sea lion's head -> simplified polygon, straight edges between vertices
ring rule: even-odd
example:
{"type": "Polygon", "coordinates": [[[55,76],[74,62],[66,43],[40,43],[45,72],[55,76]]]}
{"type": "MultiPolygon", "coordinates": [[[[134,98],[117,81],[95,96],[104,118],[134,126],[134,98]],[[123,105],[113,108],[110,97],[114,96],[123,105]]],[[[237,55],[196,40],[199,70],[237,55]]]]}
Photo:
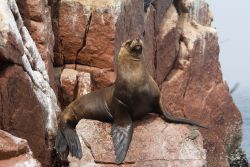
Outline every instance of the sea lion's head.
{"type": "Polygon", "coordinates": [[[136,39],[132,40],[128,40],[122,44],[119,54],[118,59],[122,58],[122,59],[124,58],[128,58],[134,60],[140,60],[142,57],[142,41],[139,39],[136,39]]]}

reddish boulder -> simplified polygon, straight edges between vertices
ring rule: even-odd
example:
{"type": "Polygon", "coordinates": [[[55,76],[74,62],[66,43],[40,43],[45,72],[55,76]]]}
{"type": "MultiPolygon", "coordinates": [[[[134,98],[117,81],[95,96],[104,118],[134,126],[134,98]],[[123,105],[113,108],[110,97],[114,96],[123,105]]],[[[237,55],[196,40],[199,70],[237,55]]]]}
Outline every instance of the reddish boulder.
{"type": "Polygon", "coordinates": [[[196,15],[195,19],[190,19],[190,15],[183,13],[179,18],[178,28],[180,31],[179,50],[178,57],[173,68],[171,70],[165,81],[161,86],[161,94],[163,102],[170,112],[176,115],[181,115],[194,120],[198,120],[209,127],[209,130],[200,129],[201,132],[204,138],[204,145],[208,152],[208,166],[229,166],[227,156],[234,150],[240,147],[242,119],[239,111],[233,102],[233,100],[223,80],[219,62],[219,49],[217,33],[215,29],[208,26],[202,26],[210,24],[205,24],[206,20],[203,20],[203,14],[201,19],[198,19],[199,15],[196,15]]]}
{"type": "Polygon", "coordinates": [[[76,70],[70,69],[64,69],[62,72],[60,80],[61,84],[60,83],[61,87],[63,96],[64,104],[66,104],[66,105],[73,101],[75,99],[75,95],[77,83],[77,78],[78,72],[76,70]]]}
{"type": "Polygon", "coordinates": [[[52,30],[51,13],[51,9],[49,5],[48,7],[48,2],[44,0],[17,0],[17,4],[25,25],[30,33],[32,38],[36,44],[43,61],[44,61],[46,68],[47,69],[50,81],[50,84],[56,93],[57,93],[57,87],[55,82],[53,66],[54,58],[53,48],[54,46],[54,34],[52,30]]]}
{"type": "Polygon", "coordinates": [[[157,51],[155,55],[156,59],[155,61],[156,66],[156,70],[155,77],[157,83],[160,84],[164,81],[166,77],[172,68],[174,64],[177,57],[177,54],[178,50],[176,45],[178,44],[178,38],[176,26],[177,26],[178,19],[178,15],[174,6],[170,5],[166,12],[165,12],[161,21],[159,24],[158,31],[156,35],[156,49],[157,51]]]}
{"type": "MultiPolygon", "coordinates": [[[[121,166],[126,167],[130,167],[135,166],[139,167],[150,166],[185,166],[200,167],[206,165],[206,150],[203,149],[203,140],[199,132],[191,128],[188,128],[184,125],[169,124],[155,115],[150,115],[145,118],[134,123],[134,131],[133,136],[126,158],[121,166]]],[[[100,121],[87,120],[83,119],[77,126],[77,133],[79,134],[83,152],[83,158],[80,160],[70,157],[70,167],[86,166],[105,167],[118,166],[114,164],[115,158],[112,140],[110,133],[111,128],[111,124],[99,122],[100,121]]]]}
{"type": "Polygon", "coordinates": [[[91,74],[86,72],[79,72],[78,75],[78,90],[76,95],[76,99],[77,98],[81,96],[91,92],[93,86],[92,85],[91,78],[91,74]]]}
{"type": "Polygon", "coordinates": [[[58,47],[59,51],[59,56],[55,57],[55,61],[56,65],[61,65],[71,63],[71,64],[76,62],[77,55],[81,49],[84,45],[85,32],[88,24],[88,21],[90,16],[89,12],[86,7],[85,7],[78,1],[73,1],[63,0],[60,2],[59,15],[58,32],[59,38],[58,36],[60,42],[58,47]]]}
{"type": "Polygon", "coordinates": [[[0,167],[13,167],[20,166],[39,167],[41,166],[39,162],[33,158],[33,155],[29,148],[27,141],[23,139],[13,136],[10,134],[4,131],[0,130],[0,167]]]}
{"type": "Polygon", "coordinates": [[[59,37],[61,44],[59,47],[61,57],[57,57],[59,65],[66,64],[70,64],[74,63],[86,65],[99,68],[112,68],[113,64],[113,55],[114,45],[115,31],[114,33],[116,19],[113,13],[116,7],[116,1],[111,0],[104,2],[85,1],[71,0],[72,1],[64,0],[60,1],[59,18],[59,37]]]}
{"type": "Polygon", "coordinates": [[[62,89],[63,100],[62,104],[65,106],[66,106],[75,99],[85,94],[90,93],[93,87],[93,86],[90,74],[89,72],[79,72],[75,70],[68,68],[64,68],[66,69],[63,69],[60,80],[61,89],[62,89]]]}
{"type": "Polygon", "coordinates": [[[90,73],[92,77],[93,87],[94,90],[110,86],[115,82],[115,74],[113,69],[101,69],[93,67],[85,66],[81,65],[77,65],[76,69],[81,72],[86,72],[90,73]]]}
{"type": "Polygon", "coordinates": [[[0,6],[0,34],[2,34],[1,43],[4,46],[8,46],[11,42],[11,47],[3,47],[1,47],[0,53],[4,60],[4,66],[1,66],[0,71],[0,128],[22,138],[27,140],[33,153],[35,158],[36,158],[45,165],[50,165],[51,160],[52,140],[57,128],[56,113],[60,111],[55,94],[49,84],[49,77],[44,63],[33,40],[32,39],[27,29],[24,25],[15,0],[9,0],[7,1],[1,1],[0,6]],[[15,54],[9,54],[12,47],[17,49],[13,53],[15,54]]]}

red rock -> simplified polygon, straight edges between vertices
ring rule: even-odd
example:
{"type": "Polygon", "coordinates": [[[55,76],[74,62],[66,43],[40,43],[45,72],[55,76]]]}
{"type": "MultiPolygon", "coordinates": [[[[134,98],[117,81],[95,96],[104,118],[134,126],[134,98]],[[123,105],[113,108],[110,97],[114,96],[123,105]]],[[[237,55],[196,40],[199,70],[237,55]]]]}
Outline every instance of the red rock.
{"type": "Polygon", "coordinates": [[[92,87],[91,74],[86,72],[79,72],[78,75],[78,85],[77,98],[83,95],[90,93],[92,91],[92,87]]]}
{"type": "MultiPolygon", "coordinates": [[[[206,152],[203,148],[202,138],[200,134],[197,130],[187,128],[185,125],[168,124],[160,118],[156,116],[149,116],[134,123],[134,131],[131,143],[126,157],[124,161],[123,167],[135,166],[139,167],[150,166],[187,166],[198,167],[206,165],[206,152]]],[[[90,166],[103,167],[118,166],[113,162],[115,161],[114,150],[112,140],[110,133],[111,128],[111,124],[99,122],[100,121],[87,120],[83,119],[77,126],[77,133],[79,134],[83,152],[83,158],[79,160],[70,157],[70,166],[74,167],[87,165],[90,166]]]]}
{"type": "MultiPolygon", "coordinates": [[[[5,34],[7,31],[9,35],[3,35],[1,39],[3,42],[3,46],[9,46],[4,43],[5,42],[11,41],[11,46],[15,48],[13,53],[10,57],[9,55],[11,47],[1,47],[1,57],[7,58],[7,64],[5,58],[4,62],[4,66],[0,68],[0,129],[2,129],[27,140],[34,155],[34,157],[43,163],[43,165],[51,165],[52,140],[57,128],[57,124],[56,115],[60,110],[57,104],[57,100],[54,92],[49,84],[49,79],[47,71],[38,50],[27,29],[24,25],[15,0],[10,0],[8,1],[1,1],[0,6],[0,13],[1,19],[0,34],[5,34]],[[18,51],[21,47],[22,52],[18,51]],[[13,55],[16,58],[12,59],[13,55]],[[19,62],[15,60],[22,60],[19,62]]],[[[19,156],[17,157],[12,157],[16,160],[25,160],[25,156],[19,156]]],[[[5,166],[12,166],[10,164],[5,166]]],[[[29,162],[26,157],[27,163],[29,162]]]]}
{"type": "Polygon", "coordinates": [[[91,73],[92,77],[93,84],[93,88],[94,90],[97,89],[104,88],[112,85],[115,81],[115,79],[116,77],[114,72],[113,69],[101,69],[93,67],[85,66],[81,65],[77,65],[76,69],[79,71],[91,73]]]}
{"type": "Polygon", "coordinates": [[[1,71],[0,80],[1,85],[0,86],[1,99],[0,106],[0,128],[13,134],[19,137],[26,139],[29,143],[31,150],[35,153],[35,157],[39,160],[45,159],[49,152],[46,148],[47,147],[45,141],[46,136],[44,128],[46,128],[44,123],[46,116],[44,110],[37,99],[32,87],[33,86],[29,78],[22,68],[18,66],[14,65],[9,67],[3,71],[1,71]]]}
{"type": "Polygon", "coordinates": [[[156,49],[157,51],[155,56],[156,58],[156,74],[155,78],[158,84],[160,84],[163,82],[170,71],[172,69],[176,59],[178,50],[177,51],[178,38],[176,26],[177,26],[178,18],[177,13],[175,8],[172,4],[166,12],[165,12],[161,21],[159,24],[158,31],[156,39],[156,49]]]}
{"type": "Polygon", "coordinates": [[[77,63],[80,64],[86,65],[99,68],[113,68],[113,55],[114,49],[115,27],[115,23],[114,19],[112,15],[113,14],[108,11],[109,8],[100,10],[97,8],[98,9],[94,9],[91,13],[91,17],[88,24],[89,24],[88,30],[85,37],[86,43],[77,56],[77,63]]]}
{"type": "Polygon", "coordinates": [[[50,83],[53,89],[56,93],[57,95],[57,89],[55,81],[53,68],[54,56],[53,50],[54,44],[54,34],[52,30],[51,16],[50,7],[48,6],[48,2],[44,0],[17,0],[17,3],[25,25],[29,31],[31,35],[33,40],[34,40],[44,62],[49,75],[50,83]]]}
{"type": "Polygon", "coordinates": [[[227,156],[233,150],[240,146],[242,119],[239,111],[233,102],[233,100],[223,80],[219,62],[218,60],[219,52],[218,40],[216,30],[207,26],[203,26],[193,21],[184,13],[179,20],[179,27],[181,30],[181,35],[179,53],[175,66],[171,71],[166,80],[162,85],[161,93],[163,102],[170,112],[176,115],[182,115],[193,120],[198,120],[209,127],[209,130],[200,129],[201,132],[204,138],[204,145],[208,152],[208,166],[229,166],[227,156]]]}
{"type": "Polygon", "coordinates": [[[209,6],[207,2],[203,0],[195,1],[197,0],[185,0],[181,2],[185,8],[189,9],[190,14],[189,16],[198,23],[204,26],[211,26],[211,24],[213,20],[213,16],[210,10],[209,11],[209,6]]]}
{"type": "Polygon", "coordinates": [[[60,57],[56,57],[56,59],[61,59],[55,61],[59,63],[58,65],[62,65],[65,63],[71,63],[71,64],[76,62],[77,55],[80,50],[83,46],[84,44],[85,32],[89,17],[90,17],[89,12],[79,1],[71,1],[63,0],[60,2],[59,15],[59,28],[58,26],[60,45],[57,47],[59,47],[60,57]]]}
{"type": "Polygon", "coordinates": [[[60,83],[62,91],[63,99],[62,103],[64,107],[65,106],[66,106],[75,99],[81,96],[91,92],[93,85],[91,79],[90,73],[86,72],[79,72],[75,70],[69,68],[65,68],[62,72],[60,78],[60,83]]]}
{"type": "Polygon", "coordinates": [[[6,66],[6,64],[13,63],[17,64],[21,64],[22,62],[22,56],[24,53],[24,49],[21,43],[23,41],[19,33],[18,35],[18,28],[17,26],[13,26],[12,29],[8,28],[10,25],[11,24],[15,23],[15,19],[14,17],[9,15],[9,12],[11,12],[7,4],[5,3],[1,3],[0,10],[1,8],[0,15],[0,31],[1,35],[0,44],[0,70],[6,66]]]}
{"type": "Polygon", "coordinates": [[[33,158],[32,152],[30,150],[27,141],[23,139],[15,137],[8,133],[4,131],[0,130],[0,167],[5,167],[24,166],[35,167],[39,167],[41,166],[39,162],[33,158]]]}
{"type": "Polygon", "coordinates": [[[60,83],[63,95],[64,104],[68,104],[74,100],[76,95],[75,95],[77,83],[77,79],[78,73],[76,70],[68,69],[64,69],[62,72],[60,80],[61,84],[60,83]]]}
{"type": "Polygon", "coordinates": [[[145,33],[143,41],[143,52],[145,59],[147,70],[151,76],[155,77],[155,56],[156,50],[155,33],[156,35],[154,19],[155,19],[156,12],[155,8],[151,5],[150,5],[147,11],[145,18],[145,33]]]}
{"type": "Polygon", "coordinates": [[[112,8],[116,3],[112,1],[108,1],[104,3],[98,2],[93,3],[92,1],[80,1],[74,0],[70,1],[61,1],[60,5],[59,14],[59,36],[61,43],[59,47],[62,56],[59,58],[64,60],[57,60],[57,62],[71,63],[75,63],[101,68],[112,68],[113,64],[113,56],[115,31],[115,19],[112,12],[112,8]],[[67,14],[71,12],[71,15],[67,14]]]}

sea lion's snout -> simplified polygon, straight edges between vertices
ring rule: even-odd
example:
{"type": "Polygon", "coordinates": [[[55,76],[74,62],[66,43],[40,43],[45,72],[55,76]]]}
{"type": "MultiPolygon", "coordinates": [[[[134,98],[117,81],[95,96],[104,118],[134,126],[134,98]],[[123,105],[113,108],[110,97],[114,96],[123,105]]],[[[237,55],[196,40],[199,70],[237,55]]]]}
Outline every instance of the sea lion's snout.
{"type": "Polygon", "coordinates": [[[140,54],[142,53],[142,41],[139,39],[134,39],[136,40],[132,40],[130,44],[131,51],[135,53],[140,54]]]}

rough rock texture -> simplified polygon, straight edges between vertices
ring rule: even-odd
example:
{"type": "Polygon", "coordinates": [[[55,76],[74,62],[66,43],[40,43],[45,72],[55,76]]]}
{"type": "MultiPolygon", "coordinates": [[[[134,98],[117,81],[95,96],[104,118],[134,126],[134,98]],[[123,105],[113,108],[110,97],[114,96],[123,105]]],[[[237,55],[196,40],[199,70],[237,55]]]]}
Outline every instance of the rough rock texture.
{"type": "MultiPolygon", "coordinates": [[[[134,123],[134,131],[131,144],[123,165],[124,167],[135,166],[139,167],[150,166],[164,167],[169,166],[188,166],[197,167],[206,166],[206,151],[203,147],[203,139],[198,131],[181,125],[171,124],[167,123],[156,115],[151,115],[134,123]]],[[[114,163],[115,159],[114,150],[110,133],[111,128],[111,124],[99,122],[100,121],[85,120],[81,120],[76,129],[78,134],[79,134],[84,157],[80,161],[74,158],[70,158],[71,163],[70,164],[71,167],[85,166],[106,167],[116,166],[114,163]]]]}
{"type": "Polygon", "coordinates": [[[51,13],[51,8],[52,7],[48,6],[48,2],[44,0],[16,0],[22,17],[25,25],[30,33],[32,38],[36,44],[43,61],[44,61],[46,69],[48,70],[48,72],[50,80],[50,84],[52,87],[56,92],[57,94],[57,89],[54,77],[53,65],[54,57],[53,49],[54,45],[54,34],[52,30],[51,13]]]}
{"type": "Polygon", "coordinates": [[[64,105],[68,105],[71,102],[76,98],[80,97],[80,96],[88,93],[91,92],[92,88],[92,84],[91,80],[90,73],[84,72],[79,72],[75,70],[71,69],[65,68],[62,72],[60,80],[61,83],[60,83],[62,91],[63,99],[63,103],[64,105]]]}
{"type": "Polygon", "coordinates": [[[52,145],[51,140],[55,134],[57,128],[56,113],[60,111],[60,109],[57,104],[57,100],[54,92],[50,85],[48,74],[37,48],[28,31],[24,25],[15,0],[8,0],[0,2],[0,47],[0,93],[0,128],[16,136],[23,138],[27,140],[35,158],[36,158],[45,165],[49,165],[51,156],[52,145]]]}
{"type": "MultiPolygon", "coordinates": [[[[59,43],[55,45],[55,66],[62,66],[66,69],[72,69],[81,73],[84,72],[90,73],[91,77],[92,87],[94,89],[106,87],[114,83],[115,77],[113,67],[113,63],[115,31],[115,25],[120,5],[120,1],[112,0],[105,1],[79,0],[61,0],[59,3],[60,7],[58,10],[58,22],[55,22],[54,27],[57,27],[56,40],[59,43]]],[[[67,105],[67,100],[62,102],[63,105],[67,105]]],[[[77,92],[81,92],[81,90],[74,90],[77,92]]],[[[76,95],[70,101],[77,97],[76,95]]],[[[81,89],[79,87],[75,89],[81,89]]]]}
{"type": "Polygon", "coordinates": [[[185,1],[187,6],[193,6],[193,10],[197,13],[186,14],[184,13],[179,16],[178,23],[178,28],[180,32],[178,51],[174,66],[161,86],[162,101],[167,107],[170,112],[176,115],[186,116],[187,117],[194,120],[198,120],[204,124],[208,125],[209,130],[200,129],[204,139],[204,145],[208,152],[208,166],[229,166],[227,158],[227,155],[240,146],[241,138],[241,129],[242,121],[240,113],[234,103],[226,85],[225,85],[223,80],[218,57],[219,53],[218,39],[217,34],[215,29],[209,26],[212,19],[209,14],[204,12],[204,7],[208,6],[203,2],[199,2],[185,1]]]}
{"type": "Polygon", "coordinates": [[[26,167],[39,167],[41,166],[39,162],[33,158],[33,155],[28,145],[27,140],[22,139],[14,136],[4,131],[0,130],[0,167],[15,167],[19,166],[26,167]]]}

